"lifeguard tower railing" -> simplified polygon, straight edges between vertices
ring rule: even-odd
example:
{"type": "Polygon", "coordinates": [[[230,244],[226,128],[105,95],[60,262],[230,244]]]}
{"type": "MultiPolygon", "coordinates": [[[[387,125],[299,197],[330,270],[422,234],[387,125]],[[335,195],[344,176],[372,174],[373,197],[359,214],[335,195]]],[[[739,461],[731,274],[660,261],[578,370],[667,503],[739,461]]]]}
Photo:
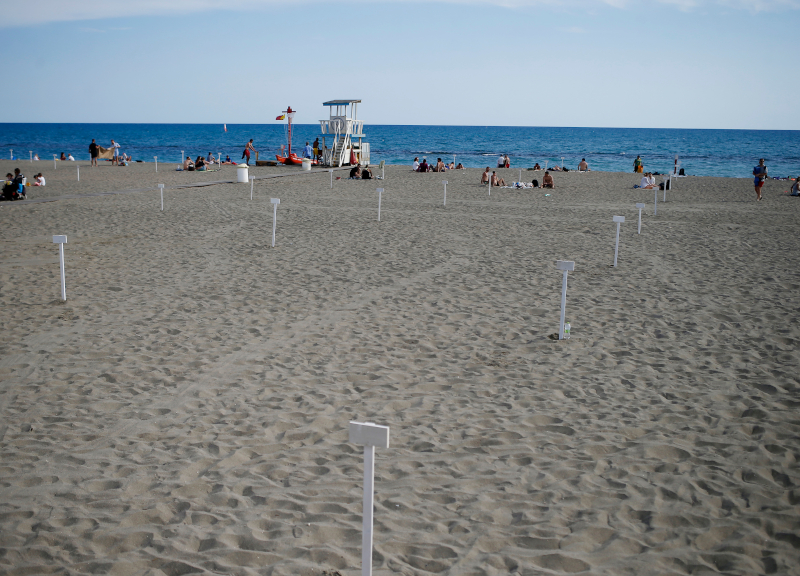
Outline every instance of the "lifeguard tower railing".
{"type": "Polygon", "coordinates": [[[330,116],[328,120],[320,120],[321,133],[323,137],[323,163],[328,166],[339,167],[350,163],[350,153],[354,153],[357,161],[364,165],[369,165],[369,144],[364,142],[363,121],[357,120],[357,105],[361,100],[333,100],[322,104],[330,107],[330,116]],[[350,114],[347,113],[350,106],[350,114]]]}

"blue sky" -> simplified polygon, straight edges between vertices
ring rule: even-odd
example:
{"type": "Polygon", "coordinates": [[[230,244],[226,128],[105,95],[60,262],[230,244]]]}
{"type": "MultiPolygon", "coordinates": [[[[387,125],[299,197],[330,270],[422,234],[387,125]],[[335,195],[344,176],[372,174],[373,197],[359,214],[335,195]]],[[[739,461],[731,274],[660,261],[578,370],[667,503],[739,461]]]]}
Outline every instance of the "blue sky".
{"type": "Polygon", "coordinates": [[[384,1],[276,2],[265,0],[77,1],[35,0],[0,0],[7,77],[18,81],[17,87],[0,92],[0,122],[270,123],[288,104],[299,111],[295,122],[311,123],[327,115],[320,103],[330,98],[362,98],[360,116],[369,124],[406,124],[800,129],[798,59],[800,0],[452,0],[445,2],[384,1]]]}

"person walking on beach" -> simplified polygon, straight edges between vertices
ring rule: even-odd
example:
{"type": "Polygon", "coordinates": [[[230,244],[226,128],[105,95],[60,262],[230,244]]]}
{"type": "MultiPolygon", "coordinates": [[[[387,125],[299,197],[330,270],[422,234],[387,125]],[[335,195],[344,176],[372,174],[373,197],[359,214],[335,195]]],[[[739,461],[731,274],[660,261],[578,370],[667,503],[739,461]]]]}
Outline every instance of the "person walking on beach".
{"type": "Polygon", "coordinates": [[[753,169],[755,193],[758,201],[762,200],[762,188],[768,176],[767,168],[764,163],[765,161],[763,158],[759,160],[759,164],[753,169]]]}
{"type": "Polygon", "coordinates": [[[99,150],[94,138],[90,143],[89,148],[91,159],[91,166],[96,167],[98,166],[97,161],[99,154],[99,150]]]}
{"type": "Polygon", "coordinates": [[[637,156],[633,163],[634,173],[639,173],[643,172],[643,163],[640,157],[640,155],[637,155],[637,156]]]}
{"type": "Polygon", "coordinates": [[[251,140],[247,143],[243,153],[242,158],[246,158],[246,163],[249,167],[250,153],[251,151],[256,152],[257,152],[253,144],[254,139],[249,139],[251,140]]]}
{"type": "Polygon", "coordinates": [[[313,150],[309,143],[309,142],[306,141],[305,146],[303,150],[303,158],[307,158],[310,159],[312,158],[313,150]]]}

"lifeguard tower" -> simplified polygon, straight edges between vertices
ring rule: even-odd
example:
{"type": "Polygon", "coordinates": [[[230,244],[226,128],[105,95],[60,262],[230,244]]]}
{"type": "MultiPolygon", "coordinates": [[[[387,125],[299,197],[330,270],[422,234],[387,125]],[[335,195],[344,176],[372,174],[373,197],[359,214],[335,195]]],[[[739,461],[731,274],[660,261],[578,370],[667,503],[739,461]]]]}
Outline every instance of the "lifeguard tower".
{"type": "Polygon", "coordinates": [[[328,120],[320,120],[322,140],[322,164],[332,167],[339,167],[352,164],[356,162],[368,167],[370,160],[370,144],[364,141],[363,122],[357,119],[357,105],[362,102],[358,100],[333,100],[323,103],[323,106],[329,106],[330,116],[328,120]]]}

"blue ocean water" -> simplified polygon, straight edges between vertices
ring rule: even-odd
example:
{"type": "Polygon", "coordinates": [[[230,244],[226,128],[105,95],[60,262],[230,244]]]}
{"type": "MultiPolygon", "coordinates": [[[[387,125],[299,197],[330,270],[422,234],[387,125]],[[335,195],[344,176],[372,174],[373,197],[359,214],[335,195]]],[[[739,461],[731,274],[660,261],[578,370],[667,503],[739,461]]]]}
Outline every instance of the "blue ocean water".
{"type": "MultiPolygon", "coordinates": [[[[364,131],[371,146],[371,162],[410,165],[415,156],[455,160],[469,167],[495,166],[499,154],[509,154],[512,167],[527,168],[536,163],[562,164],[574,169],[583,157],[594,171],[631,171],[634,158],[641,154],[647,171],[665,172],[672,168],[674,156],[678,155],[687,174],[749,178],[759,158],[765,158],[771,176],[800,176],[800,131],[598,128],[419,126],[366,125],[364,131]]],[[[107,148],[112,138],[121,144],[123,150],[135,158],[151,163],[156,155],[162,163],[179,163],[182,151],[192,156],[221,153],[239,161],[246,141],[252,138],[263,159],[272,159],[286,141],[285,124],[251,125],[228,125],[226,133],[220,124],[38,124],[0,123],[0,158],[9,158],[10,150],[21,160],[27,160],[31,150],[43,160],[52,159],[53,154],[72,153],[77,160],[89,160],[88,146],[92,138],[107,148]]],[[[299,124],[293,126],[293,149],[299,151],[303,144],[319,136],[319,125],[299,124]]]]}

